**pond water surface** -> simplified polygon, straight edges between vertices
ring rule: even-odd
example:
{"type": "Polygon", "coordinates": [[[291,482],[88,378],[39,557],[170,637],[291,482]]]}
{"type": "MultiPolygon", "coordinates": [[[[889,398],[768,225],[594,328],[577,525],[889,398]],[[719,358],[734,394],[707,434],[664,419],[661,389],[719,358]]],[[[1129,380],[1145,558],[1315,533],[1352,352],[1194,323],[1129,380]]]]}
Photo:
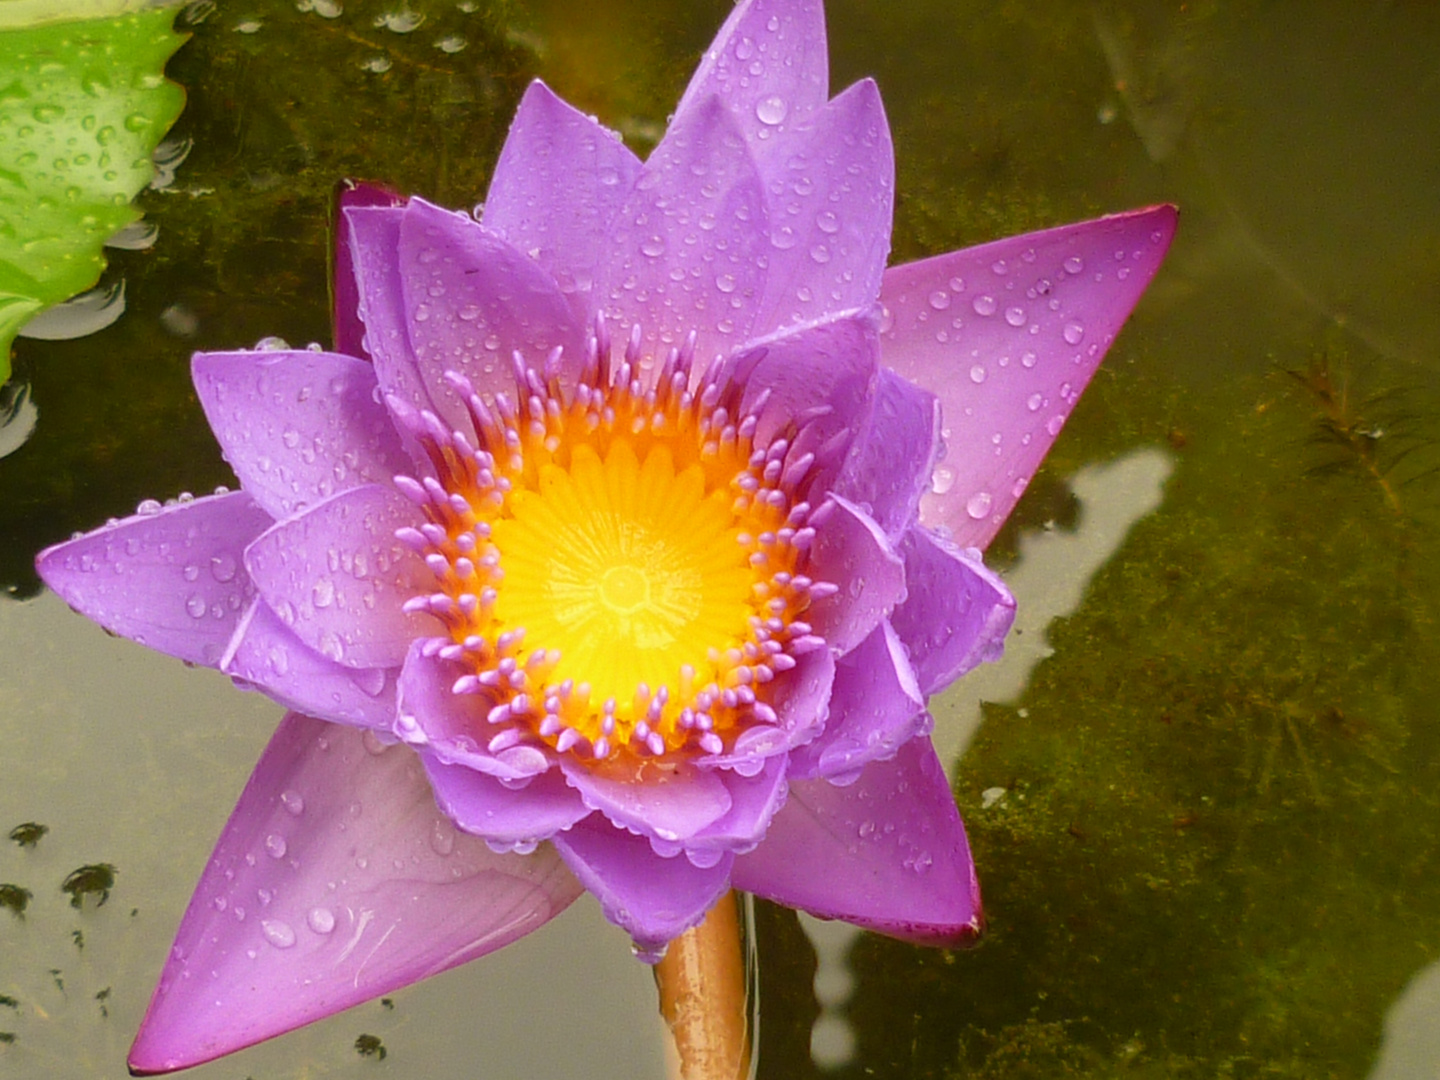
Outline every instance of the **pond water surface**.
{"type": "MultiPolygon", "coordinates": [[[[899,192],[892,262],[1159,200],[1183,208],[1173,251],[988,559],[1008,576],[1021,610],[1004,662],[971,675],[936,704],[937,731],[981,872],[990,932],[973,951],[926,951],[757,904],[759,1077],[1435,1077],[1440,1057],[1440,446],[1440,7],[1414,2],[1059,3],[833,0],[829,8],[833,88],[875,75],[895,134],[899,192]]],[[[0,879],[32,893],[22,912],[0,909],[0,1043],[5,1077],[116,1077],[198,873],[281,709],[225,681],[106,635],[42,591],[31,565],[35,550],[155,499],[232,483],[190,388],[191,351],[327,340],[326,235],[330,190],[340,176],[368,177],[458,208],[478,202],[520,92],[536,76],[647,151],[728,6],[721,0],[205,0],[180,15],[192,36],[166,68],[190,97],[170,136],[162,185],[138,196],[155,242],[110,252],[104,285],[124,282],[125,314],[101,331],[69,341],[19,340],[0,451],[0,834],[29,821],[49,828],[33,846],[0,842],[0,879]],[[113,865],[108,901],[61,891],[72,870],[113,865]]],[[[478,962],[192,1073],[199,1077],[660,1078],[665,1064],[650,975],[587,899],[529,939],[478,962]],[[387,1053],[360,1054],[359,1036],[373,1035],[387,1053]]]]}

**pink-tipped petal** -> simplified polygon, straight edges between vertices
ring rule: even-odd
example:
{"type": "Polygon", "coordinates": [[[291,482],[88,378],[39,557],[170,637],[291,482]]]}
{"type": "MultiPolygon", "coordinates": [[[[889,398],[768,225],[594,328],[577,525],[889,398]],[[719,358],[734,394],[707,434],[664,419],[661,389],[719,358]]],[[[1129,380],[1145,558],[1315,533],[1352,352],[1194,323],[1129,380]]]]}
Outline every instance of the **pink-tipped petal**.
{"type": "Polygon", "coordinates": [[[411,464],[384,406],[376,400],[375,369],[367,362],[338,354],[304,351],[260,351],[225,353],[197,353],[192,359],[192,376],[199,400],[226,458],[245,488],[274,519],[285,518],[344,490],[367,483],[386,482],[411,464]]]}
{"type": "Polygon", "coordinates": [[[677,119],[644,166],[629,197],[613,222],[610,255],[602,270],[596,299],[613,327],[615,340],[624,341],[635,323],[642,327],[642,352],[662,363],[670,348],[683,346],[690,332],[696,333],[696,356],[702,366],[747,342],[764,288],[766,258],[770,249],[761,179],[730,114],[713,97],[677,119]]]}
{"type": "Polygon", "coordinates": [[[875,381],[871,409],[836,482],[834,491],[865,508],[889,538],[897,539],[914,520],[922,494],[929,489],[942,444],[940,440],[941,421],[937,397],[886,368],[881,368],[875,381]]]}
{"type": "Polygon", "coordinates": [[[349,221],[345,210],[364,207],[392,207],[404,204],[404,197],[379,185],[346,179],[337,186],[334,206],[332,288],[333,314],[332,331],[335,352],[368,360],[370,356],[363,346],[364,326],[359,317],[359,293],[352,256],[349,221]]]}
{"type": "Polygon", "coordinates": [[[721,819],[732,809],[732,795],[727,785],[716,772],[699,768],[687,761],[660,763],[622,756],[600,764],[586,764],[567,754],[559,762],[568,783],[578,792],[585,805],[626,830],[665,842],[684,843],[721,819]]]}
{"type": "MultiPolygon", "coordinates": [[[[364,327],[364,342],[375,367],[376,376],[383,395],[393,395],[414,411],[426,410],[445,416],[447,406],[453,409],[453,393],[446,387],[447,395],[437,402],[416,364],[410,341],[399,255],[401,224],[405,214],[403,206],[361,206],[341,211],[348,224],[351,258],[359,294],[358,315],[364,327]]],[[[408,452],[423,469],[426,458],[411,437],[401,435],[408,452]]]]}
{"type": "Polygon", "coordinates": [[[591,812],[555,769],[536,776],[520,788],[511,787],[492,777],[463,766],[444,764],[433,753],[422,750],[420,755],[440,808],[460,829],[498,845],[524,844],[549,839],[554,833],[569,828],[591,812]]]}
{"type": "Polygon", "coordinates": [[[763,843],[753,852],[737,857],[732,873],[733,886],[825,918],[837,918],[892,937],[924,944],[955,945],[974,938],[981,926],[979,890],[964,831],[944,770],[928,738],[918,737],[904,744],[894,759],[868,764],[855,783],[840,788],[823,779],[794,781],[785,807],[776,817],[763,843]]]}
{"type": "Polygon", "coordinates": [[[69,605],[111,632],[192,663],[215,666],[257,591],[242,563],[245,546],[272,524],[271,519],[246,492],[234,492],[153,509],[44,550],[36,558],[37,573],[69,605]]]}
{"type": "Polygon", "coordinates": [[[918,734],[925,725],[924,699],[900,638],[885,620],[868,638],[838,662],[828,721],[820,737],[795,752],[790,759],[792,778],[841,777],[853,775],[870,762],[894,756],[900,746],[918,734]]]}
{"type": "Polygon", "coordinates": [[[418,555],[395,539],[395,530],[418,523],[420,511],[390,487],[367,484],[342,493],[269,529],[245,549],[245,564],[266,603],[301,641],[331,661],[353,668],[400,668],[414,639],[433,632],[439,624],[430,615],[405,613],[401,606],[409,598],[433,586],[433,575],[418,555]]]}
{"type": "Polygon", "coordinates": [[[935,469],[933,488],[921,501],[921,522],[944,532],[959,545],[985,548],[1008,516],[1120,328],[1158,268],[1176,228],[1176,209],[1165,205],[1015,237],[888,269],[880,296],[889,318],[882,340],[882,362],[939,397],[947,430],[945,459],[935,469]]]}
{"type": "Polygon", "coordinates": [[[828,60],[823,0],[741,0],[724,24],[702,59],[676,109],[671,129],[716,95],[734,115],[746,140],[760,148],[784,135],[825,105],[828,95],[828,60]]]}
{"type": "Polygon", "coordinates": [[[458,833],[436,808],[422,768],[411,750],[383,746],[367,734],[292,713],[287,716],[261,758],[201,878],[128,1060],[133,1073],[148,1075],[189,1067],[305,1024],[493,951],[537,928],[567,906],[581,890],[550,847],[528,856],[494,854],[481,840],[458,833]]]}
{"type": "Polygon", "coordinates": [[[610,824],[601,814],[593,814],[567,831],[554,835],[553,844],[582,885],[599,900],[607,918],[629,932],[644,957],[653,961],[665,944],[702,920],[706,912],[727,889],[733,855],[725,854],[713,867],[699,868],[682,855],[665,859],[654,852],[649,841],[610,824]]]}
{"type": "Polygon", "coordinates": [[[527,364],[542,372],[551,350],[562,348],[562,370],[574,372],[584,360],[582,326],[553,278],[534,259],[480,226],[466,214],[444,210],[417,198],[410,201],[401,222],[398,254],[404,297],[407,331],[418,371],[441,418],[451,430],[470,431],[469,416],[455,389],[443,378],[446,370],[464,373],[481,391],[514,393],[512,357],[518,350],[527,364]]]}
{"type": "Polygon", "coordinates": [[[396,717],[396,671],[382,668],[358,669],[346,667],[325,658],[299,640],[264,601],[257,597],[249,607],[218,666],[221,671],[249,687],[256,688],[286,707],[317,718],[358,727],[389,730],[396,717]]]}
{"type": "Polygon", "coordinates": [[[757,417],[756,443],[761,446],[778,437],[795,438],[797,418],[805,418],[805,448],[817,455],[816,472],[822,487],[838,470],[853,441],[854,433],[864,425],[878,364],[879,347],[876,325],[869,313],[849,312],[828,317],[818,324],[791,327],[754,343],[732,359],[734,375],[745,383],[741,412],[750,413],[763,393],[767,398],[757,417]]]}
{"type": "Polygon", "coordinates": [[[522,99],[492,176],[482,220],[484,227],[535,259],[573,300],[577,316],[589,313],[595,278],[610,249],[609,228],[622,202],[628,197],[642,166],[638,158],[624,145],[619,136],[559,98],[544,83],[534,81],[522,99]]]}
{"type": "Polygon", "coordinates": [[[771,236],[770,271],[754,332],[760,334],[779,327],[816,321],[834,312],[869,306],[878,294],[890,244],[894,189],[893,147],[879,92],[873,80],[865,79],[846,90],[769,153],[762,152],[758,159],[767,190],[771,236]]]}
{"type": "Polygon", "coordinates": [[[857,506],[840,496],[832,496],[836,508],[817,535],[809,568],[812,578],[839,586],[838,592],[813,603],[807,617],[817,632],[823,636],[836,655],[842,655],[857,647],[906,596],[907,580],[905,563],[879,526],[857,506]]]}
{"type": "Polygon", "coordinates": [[[911,529],[899,545],[905,561],[908,596],[894,611],[890,621],[906,648],[921,691],[927,696],[939,691],[982,662],[998,659],[1015,614],[1015,601],[1002,581],[979,561],[978,552],[959,550],[928,530],[918,526],[911,529]]]}

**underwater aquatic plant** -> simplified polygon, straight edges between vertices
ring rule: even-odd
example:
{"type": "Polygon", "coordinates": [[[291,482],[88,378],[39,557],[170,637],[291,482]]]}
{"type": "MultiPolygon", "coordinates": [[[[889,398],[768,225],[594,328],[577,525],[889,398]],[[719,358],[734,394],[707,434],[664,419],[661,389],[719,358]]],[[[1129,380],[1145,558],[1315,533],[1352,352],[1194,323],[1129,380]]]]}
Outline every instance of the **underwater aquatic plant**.
{"type": "Polygon", "coordinates": [[[1173,207],[1152,208],[885,269],[894,190],[891,142],[875,83],[864,80],[830,100],[820,0],[744,0],[719,31],[657,148],[643,164],[611,133],[536,83],[525,93],[479,219],[360,187],[344,201],[338,268],[336,352],[265,349],[194,357],[196,392],[242,488],[161,505],[41,553],[36,566],[52,589],[113,632],[225,673],[292,708],[257,768],[201,880],[130,1059],[140,1073],[196,1064],[495,949],[541,924],[587,888],[651,959],[733,886],[912,941],[953,944],[979,931],[979,896],[960,818],[928,734],[925,699],[1001,648],[1014,602],[980,559],[1161,259],[1174,229],[1173,207]]]}

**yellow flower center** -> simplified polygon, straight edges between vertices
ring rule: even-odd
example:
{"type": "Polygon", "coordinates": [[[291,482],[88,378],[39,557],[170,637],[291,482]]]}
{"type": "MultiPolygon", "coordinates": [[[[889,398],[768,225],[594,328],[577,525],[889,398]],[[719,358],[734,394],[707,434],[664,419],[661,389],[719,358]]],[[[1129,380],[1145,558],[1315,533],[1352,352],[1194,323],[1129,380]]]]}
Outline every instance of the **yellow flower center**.
{"type": "Polygon", "coordinates": [[[770,683],[802,653],[821,644],[800,617],[826,586],[802,574],[813,529],[806,525],[811,509],[803,499],[814,459],[780,438],[756,447],[757,417],[741,414],[741,388],[712,373],[691,389],[689,363],[677,350],[648,390],[625,362],[614,373],[593,341],[589,366],[573,391],[528,369],[517,369],[518,404],[503,394],[487,405],[459,374],[449,378],[467,401],[478,446],[425,413],[407,422],[435,465],[436,479],[396,481],[423,510],[428,524],[397,534],[423,555],[435,574],[437,592],[406,604],[439,616],[448,633],[426,647],[457,667],[454,693],[483,695],[485,729],[469,735],[494,754],[519,744],[544,745],[596,762],[620,755],[724,754],[744,730],[777,723],[770,683]]]}

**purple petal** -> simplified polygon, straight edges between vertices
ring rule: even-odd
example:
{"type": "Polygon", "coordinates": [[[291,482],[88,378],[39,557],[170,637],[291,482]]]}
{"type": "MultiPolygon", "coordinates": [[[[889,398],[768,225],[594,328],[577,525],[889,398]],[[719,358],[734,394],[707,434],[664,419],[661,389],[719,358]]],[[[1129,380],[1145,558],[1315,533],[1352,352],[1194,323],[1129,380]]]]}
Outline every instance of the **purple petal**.
{"type": "Polygon", "coordinates": [[[628,200],[615,219],[610,240],[613,254],[602,272],[598,295],[607,318],[617,327],[616,340],[624,340],[636,322],[642,327],[642,353],[663,360],[669,348],[682,346],[691,330],[697,335],[696,355],[702,366],[747,341],[764,287],[765,257],[770,249],[761,179],[730,114],[713,97],[677,119],[645,165],[628,200]]]}
{"type": "Polygon", "coordinates": [[[730,851],[750,850],[762,840],[772,819],[784,804],[788,791],[786,757],[782,754],[765,759],[761,770],[753,776],[743,776],[735,771],[724,771],[720,773],[732,800],[731,809],[722,817],[685,842],[684,847],[691,851],[730,851]]]}
{"type": "Polygon", "coordinates": [[[369,355],[363,346],[364,326],[358,313],[359,293],[352,254],[348,209],[373,206],[388,207],[403,205],[403,197],[381,186],[345,179],[337,187],[333,227],[334,237],[334,264],[332,268],[333,340],[336,352],[369,360],[369,355]]]}
{"type": "Polygon", "coordinates": [[[905,563],[875,521],[844,497],[832,496],[835,509],[818,531],[807,572],[813,579],[836,584],[840,591],[811,605],[808,619],[837,655],[842,655],[859,645],[906,596],[907,584],[905,563]]]}
{"type": "Polygon", "coordinates": [[[482,220],[484,227],[535,259],[571,297],[578,318],[587,315],[595,278],[610,249],[609,227],[622,202],[628,197],[642,164],[625,146],[618,135],[558,98],[544,83],[532,81],[521,102],[492,176],[482,220]]]}
{"type": "Polygon", "coordinates": [[[1015,601],[1001,580],[981,564],[977,553],[958,550],[923,527],[915,526],[904,537],[899,548],[904,556],[908,596],[891,617],[891,622],[906,647],[921,690],[926,696],[936,693],[980,663],[998,658],[1015,614],[1015,601]]]}
{"type": "Polygon", "coordinates": [[[754,332],[758,334],[791,324],[814,322],[833,312],[866,307],[878,296],[890,242],[894,188],[893,148],[879,92],[873,80],[865,79],[846,90],[776,148],[758,158],[767,190],[771,236],[770,271],[754,332]]]}
{"type": "Polygon", "coordinates": [[[914,522],[922,493],[930,488],[932,474],[941,449],[939,404],[935,396],[883,367],[876,378],[870,411],[835,484],[834,491],[863,507],[890,538],[896,539],[914,522]]]}
{"type": "Polygon", "coordinates": [[[804,448],[816,453],[818,482],[823,489],[838,469],[868,411],[877,366],[878,338],[873,318],[853,312],[828,318],[819,324],[791,328],[749,346],[733,360],[733,373],[745,383],[741,412],[750,412],[763,392],[769,394],[759,414],[755,440],[759,447],[780,436],[795,439],[795,425],[804,424],[804,448]]]}
{"type": "Polygon", "coordinates": [[[869,762],[888,758],[925,727],[924,699],[900,639],[887,620],[857,647],[838,661],[828,720],[820,737],[791,755],[790,773],[793,778],[840,777],[853,775],[869,762]]]}
{"type": "Polygon", "coordinates": [[[442,376],[448,369],[466,374],[480,391],[514,393],[512,354],[518,350],[530,366],[542,371],[552,349],[562,348],[562,371],[576,371],[585,358],[582,328],[553,278],[535,261],[464,214],[444,210],[419,199],[411,199],[400,224],[399,253],[407,330],[418,369],[441,418],[453,430],[470,431],[470,420],[462,401],[442,376]]]}
{"type": "Polygon", "coordinates": [[[654,853],[648,841],[611,825],[602,815],[593,814],[568,831],[554,835],[553,844],[582,885],[598,899],[607,918],[629,932],[642,953],[654,953],[679,934],[699,923],[712,905],[727,889],[733,856],[726,854],[712,867],[700,868],[684,857],[664,858],[654,853]]]}
{"type": "Polygon", "coordinates": [[[384,406],[375,400],[376,377],[372,365],[348,356],[306,351],[199,353],[192,358],[192,376],[200,402],[225,455],[245,489],[275,519],[285,518],[338,492],[367,483],[387,482],[398,472],[408,471],[411,465],[384,406]]]}
{"type": "Polygon", "coordinates": [[[41,552],[36,559],[37,573],[68,604],[111,632],[192,663],[215,666],[257,590],[242,563],[244,547],[271,524],[271,519],[246,492],[235,492],[181,503],[134,516],[41,552]]]}
{"type": "Polygon", "coordinates": [[[1012,238],[889,269],[884,276],[882,300],[890,319],[882,341],[883,363],[940,397],[946,434],[946,459],[935,469],[933,490],[921,500],[921,521],[964,546],[985,547],[1007,517],[1123,323],[1158,268],[1175,230],[1176,209],[1159,206],[1012,238]]]}
{"type": "Polygon", "coordinates": [[[461,765],[445,764],[432,753],[421,750],[420,755],[440,809],[461,829],[496,844],[515,845],[548,839],[556,832],[567,829],[591,812],[556,770],[533,777],[523,788],[513,788],[492,777],[461,765]]]}
{"type": "MultiPolygon", "coordinates": [[[[384,395],[394,395],[417,411],[428,410],[444,417],[445,406],[454,407],[453,393],[446,385],[445,396],[437,402],[415,362],[408,331],[399,258],[400,230],[405,211],[403,207],[358,207],[341,211],[347,222],[351,254],[359,296],[358,316],[364,325],[364,345],[375,366],[376,377],[384,395]]],[[[409,453],[423,469],[427,461],[425,454],[403,432],[401,438],[409,453]]]]}
{"type": "Polygon", "coordinates": [[[747,141],[762,147],[802,123],[825,105],[828,95],[828,57],[822,0],[745,0],[737,5],[704,55],[675,112],[672,128],[703,108],[716,95],[734,115],[747,141]]]}
{"type": "Polygon", "coordinates": [[[683,843],[720,820],[732,809],[731,790],[717,772],[699,768],[684,759],[669,765],[623,758],[597,764],[586,764],[567,754],[559,763],[569,784],[579,793],[586,806],[627,830],[670,843],[683,843]]]}
{"type": "Polygon", "coordinates": [[[370,735],[290,713],[261,758],[202,875],[129,1058],[132,1071],[149,1075],[199,1064],[404,986],[499,948],[545,923],[578,896],[579,887],[550,847],[527,856],[493,854],[480,840],[457,833],[437,810],[416,755],[402,747],[384,748],[370,735]]]}
{"type": "Polygon", "coordinates": [[[269,529],[245,550],[245,564],[265,600],[301,641],[327,658],[351,668],[400,667],[412,640],[435,630],[434,617],[402,612],[403,601],[433,587],[433,575],[421,558],[394,538],[395,529],[418,524],[418,510],[390,487],[368,485],[351,489],[269,529]]]}
{"type": "Polygon", "coordinates": [[[825,918],[837,918],[894,937],[923,944],[952,945],[974,938],[981,926],[979,891],[963,828],[945,773],[928,738],[918,737],[904,744],[894,759],[868,765],[854,784],[840,788],[825,780],[792,781],[789,799],[757,850],[737,858],[732,873],[733,886],[825,918]]]}
{"type": "Polygon", "coordinates": [[[423,640],[412,643],[399,679],[395,733],[406,742],[427,749],[439,763],[453,764],[509,782],[523,782],[550,769],[552,754],[527,741],[492,754],[484,746],[498,732],[488,724],[487,715],[495,702],[483,694],[455,694],[452,689],[458,677],[472,672],[458,663],[427,655],[423,640]]]}
{"type": "Polygon", "coordinates": [[[396,710],[396,672],[382,668],[354,669],[330,661],[300,641],[261,598],[254,599],[219,664],[220,670],[244,684],[257,689],[288,708],[318,718],[359,727],[389,730],[394,723],[396,710]]]}

